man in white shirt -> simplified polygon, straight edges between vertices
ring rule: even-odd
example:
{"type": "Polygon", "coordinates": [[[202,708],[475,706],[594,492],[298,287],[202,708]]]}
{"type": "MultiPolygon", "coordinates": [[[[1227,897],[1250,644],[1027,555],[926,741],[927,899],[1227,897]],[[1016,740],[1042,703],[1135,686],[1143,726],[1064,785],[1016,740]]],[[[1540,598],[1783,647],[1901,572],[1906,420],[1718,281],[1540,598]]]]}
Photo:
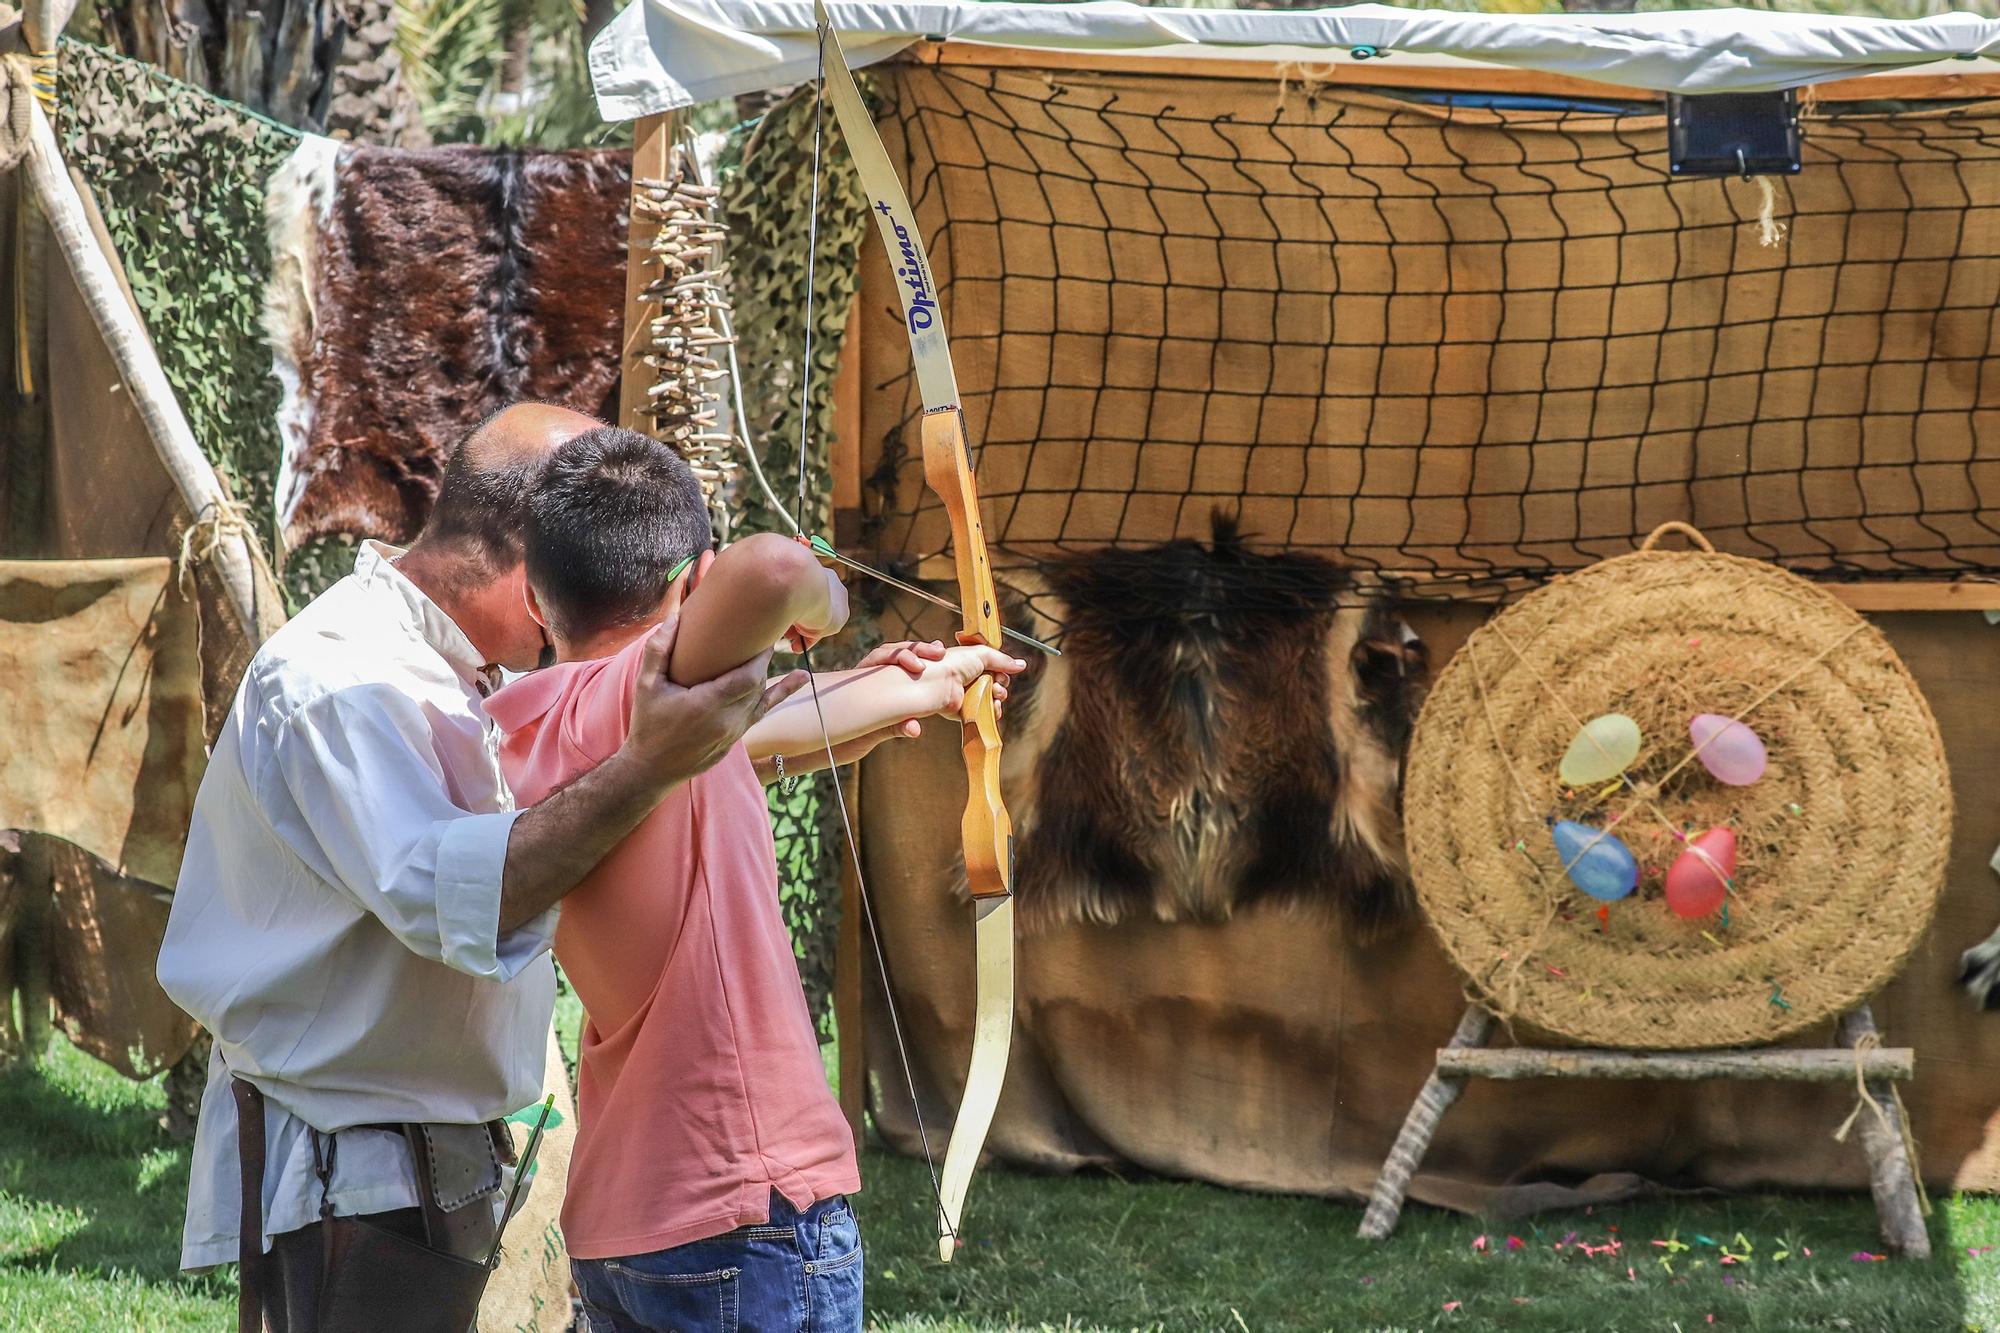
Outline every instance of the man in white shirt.
{"type": "MultiPolygon", "coordinates": [[[[327,1262],[316,1229],[334,1217],[374,1219],[423,1239],[413,1149],[395,1125],[487,1123],[539,1099],[555,978],[547,956],[558,900],[672,788],[723,757],[751,722],[804,681],[802,672],[768,683],[768,653],[711,683],[683,691],[662,678],[640,681],[627,744],[613,759],[532,810],[516,811],[497,764],[495,733],[479,702],[507,670],[533,669],[547,644],[523,603],[518,513],[548,451],[599,422],[558,408],[518,404],[474,430],[453,453],[430,522],[406,554],[368,542],[353,571],[269,639],[249,666],[202,783],[157,973],[168,994],[216,1037],[194,1154],[182,1264],[202,1268],[238,1257],[241,1171],[232,1078],[263,1094],[262,1251],[242,1250],[261,1279],[266,1317],[279,1333],[313,1330],[327,1262]]],[[[417,1308],[397,1328],[433,1328],[417,1308]]]]}

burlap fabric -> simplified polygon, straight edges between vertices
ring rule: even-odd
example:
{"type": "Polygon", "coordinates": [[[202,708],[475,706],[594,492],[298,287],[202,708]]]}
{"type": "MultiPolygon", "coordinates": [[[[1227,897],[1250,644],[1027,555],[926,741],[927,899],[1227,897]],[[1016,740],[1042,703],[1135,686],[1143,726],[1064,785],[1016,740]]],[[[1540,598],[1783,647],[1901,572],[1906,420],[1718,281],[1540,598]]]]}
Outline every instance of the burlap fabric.
{"type": "Polygon", "coordinates": [[[1404,801],[1410,869],[1424,913],[1482,1000],[1500,1015],[1579,1042],[1619,1048],[1700,1048],[1766,1043],[1839,1015],[1893,976],[1928,926],[1943,880],[1952,822],[1951,784],[1935,722],[1920,692],[1881,634],[1828,593],[1773,566],[1710,552],[1654,549],[1600,563],[1527,596],[1478,630],[1437,678],[1410,745],[1404,801]],[[1661,880],[1690,837],[1718,827],[1734,831],[1739,855],[1723,912],[1685,920],[1668,909],[1661,880]],[[1559,818],[1620,838],[1640,863],[1640,887],[1628,898],[1601,904],[1572,883],[1549,832],[1559,818]],[[1621,781],[1569,789],[1557,769],[1583,724],[1613,712],[1637,721],[1643,746],[1621,781]],[[1701,764],[1688,730],[1695,714],[1725,715],[1753,728],[1769,752],[1766,774],[1748,787],[1721,784],[1701,764]]]}
{"type": "Polygon", "coordinates": [[[183,842],[204,762],[196,609],[174,586],[174,563],[163,556],[125,560],[0,562],[0,729],[9,739],[0,750],[0,827],[32,830],[65,839],[133,878],[170,889],[178,875],[183,842]]]}

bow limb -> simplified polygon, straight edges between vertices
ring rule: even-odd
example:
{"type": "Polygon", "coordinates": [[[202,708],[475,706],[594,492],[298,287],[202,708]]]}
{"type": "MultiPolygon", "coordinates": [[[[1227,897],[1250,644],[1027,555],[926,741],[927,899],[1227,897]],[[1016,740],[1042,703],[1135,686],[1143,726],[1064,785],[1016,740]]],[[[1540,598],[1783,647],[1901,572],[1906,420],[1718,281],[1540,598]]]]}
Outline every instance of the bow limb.
{"type": "MultiPolygon", "coordinates": [[[[960,642],[1002,647],[1002,632],[969,445],[929,259],[910,204],[856,87],[822,3],[816,5],[827,97],[833,105],[894,273],[924,408],[921,431],[926,482],[941,498],[950,520],[960,595],[960,642]]],[[[956,1251],[962,1206],[1000,1095],[1011,1043],[1014,995],[1013,834],[1000,788],[1001,743],[990,675],[968,686],[960,713],[969,790],[961,833],[968,889],[974,901],[977,985],[973,1043],[967,1079],[946,1156],[939,1198],[940,1257],[948,1262],[956,1251]]]]}

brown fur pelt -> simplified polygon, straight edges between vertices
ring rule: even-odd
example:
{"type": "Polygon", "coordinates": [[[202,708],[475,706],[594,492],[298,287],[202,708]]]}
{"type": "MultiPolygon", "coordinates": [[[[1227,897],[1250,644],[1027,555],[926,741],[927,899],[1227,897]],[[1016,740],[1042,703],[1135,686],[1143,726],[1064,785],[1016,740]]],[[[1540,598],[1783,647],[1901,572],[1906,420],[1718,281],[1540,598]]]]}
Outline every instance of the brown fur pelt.
{"type": "Polygon", "coordinates": [[[1046,740],[1034,763],[1033,794],[1017,859],[1019,909],[1027,923],[1115,922],[1140,912],[1168,921],[1218,922],[1251,905],[1330,910],[1365,932],[1401,919],[1409,903],[1398,812],[1401,760],[1427,668],[1424,650],[1380,591],[1325,560],[1299,553],[1259,554],[1247,549],[1232,519],[1217,514],[1210,545],[1184,539],[1154,548],[1100,551],[1049,569],[1050,592],[1064,604],[1064,655],[1034,681],[1024,732],[1046,740]]]}
{"type": "Polygon", "coordinates": [[[280,500],[288,546],[335,533],[408,540],[427,516],[449,449],[463,431],[510,401],[535,398],[601,414],[617,389],[624,290],[630,155],[616,151],[559,152],[473,148],[418,150],[352,147],[341,151],[337,182],[319,242],[308,338],[300,346],[297,392],[309,407],[310,427],[290,471],[297,481],[280,500]]]}

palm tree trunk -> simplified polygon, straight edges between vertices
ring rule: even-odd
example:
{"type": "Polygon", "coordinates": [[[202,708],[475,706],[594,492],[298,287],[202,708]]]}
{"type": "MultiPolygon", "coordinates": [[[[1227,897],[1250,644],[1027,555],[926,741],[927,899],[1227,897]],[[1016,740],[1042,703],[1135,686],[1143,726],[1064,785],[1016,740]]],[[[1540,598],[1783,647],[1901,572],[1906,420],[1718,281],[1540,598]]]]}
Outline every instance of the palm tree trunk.
{"type": "Polygon", "coordinates": [[[413,97],[403,82],[400,57],[395,48],[396,22],[393,0],[102,0],[98,13],[107,41],[126,55],[146,62],[181,80],[210,89],[296,128],[389,144],[407,143],[418,124],[413,97]]]}

